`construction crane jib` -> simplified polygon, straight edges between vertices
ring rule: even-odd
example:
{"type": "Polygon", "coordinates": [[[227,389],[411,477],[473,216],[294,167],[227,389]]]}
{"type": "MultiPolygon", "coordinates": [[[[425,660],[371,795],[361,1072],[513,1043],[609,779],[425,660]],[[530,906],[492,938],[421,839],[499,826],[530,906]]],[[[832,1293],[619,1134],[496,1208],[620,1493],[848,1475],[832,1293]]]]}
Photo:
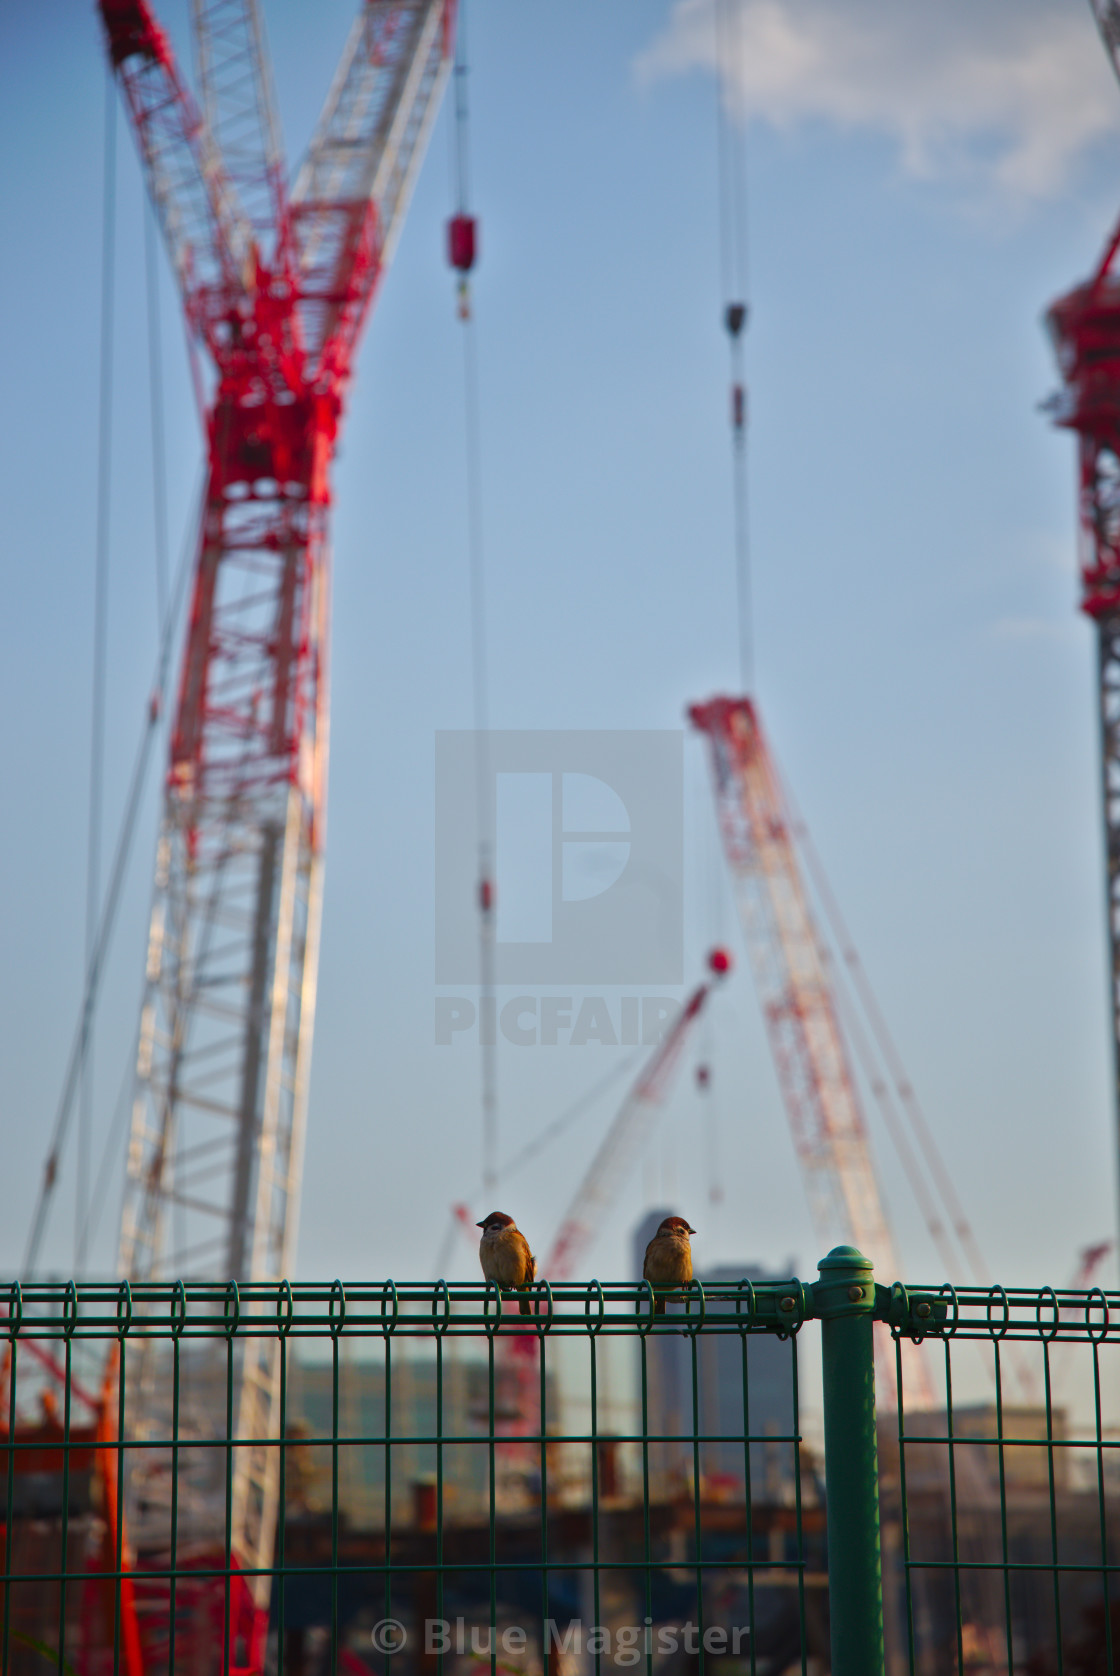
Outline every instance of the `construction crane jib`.
{"type": "MultiPolygon", "coordinates": [[[[195,345],[203,351],[208,474],[164,794],[119,1253],[120,1272],[134,1283],[159,1277],[280,1279],[293,1263],[316,986],[327,778],[330,467],[361,330],[394,247],[452,58],[455,0],[369,0],[361,6],[308,152],[289,191],[256,0],[191,0],[201,108],[180,76],[168,39],[145,0],[99,0],[106,47],[131,123],[195,345]]],[[[231,1545],[243,1567],[267,1568],[276,1521],[276,1450],[237,1450],[231,1545]]],[[[266,1439],[278,1433],[277,1347],[252,1339],[238,1370],[236,1436],[266,1439]]],[[[141,1380],[129,1426],[138,1436],[161,1424],[149,1382],[141,1380]]],[[[155,1482],[133,1497],[132,1526],[160,1501],[155,1482]]]]}
{"type": "MultiPolygon", "coordinates": [[[[708,738],[718,819],[759,999],[817,1235],[827,1242],[848,1241],[870,1256],[879,1275],[900,1273],[871,1154],[867,1128],[851,1068],[819,936],[794,847],[791,818],[754,702],[748,698],[717,698],[689,709],[690,721],[708,738]]],[[[884,1394],[895,1392],[893,1359],[877,1341],[877,1361],[884,1394]]],[[[930,1407],[920,1370],[914,1369],[915,1389],[930,1407]]]]}
{"type": "MultiPolygon", "coordinates": [[[[1081,576],[1081,607],[1095,625],[1097,643],[1111,1023],[1113,1047],[1114,1120],[1120,1138],[1120,276],[1117,272],[1120,232],[1118,221],[1090,278],[1051,305],[1046,318],[1064,387],[1045,404],[1055,422],[1078,435],[1079,564],[1081,576]]],[[[1120,78],[1120,7],[1115,0],[1091,0],[1108,57],[1120,78]]]]}

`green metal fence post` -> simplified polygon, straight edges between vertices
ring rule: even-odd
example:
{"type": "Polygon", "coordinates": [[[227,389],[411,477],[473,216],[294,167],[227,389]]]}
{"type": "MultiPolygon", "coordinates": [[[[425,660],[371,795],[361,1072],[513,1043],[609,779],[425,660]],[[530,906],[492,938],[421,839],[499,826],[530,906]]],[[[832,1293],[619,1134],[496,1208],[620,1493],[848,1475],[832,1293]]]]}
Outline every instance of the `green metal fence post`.
{"type": "Polygon", "coordinates": [[[832,1676],[883,1676],[885,1668],[872,1321],[876,1301],[871,1262],[852,1246],[839,1246],[818,1264],[821,1278],[813,1288],[816,1313],[821,1320],[832,1676]]]}

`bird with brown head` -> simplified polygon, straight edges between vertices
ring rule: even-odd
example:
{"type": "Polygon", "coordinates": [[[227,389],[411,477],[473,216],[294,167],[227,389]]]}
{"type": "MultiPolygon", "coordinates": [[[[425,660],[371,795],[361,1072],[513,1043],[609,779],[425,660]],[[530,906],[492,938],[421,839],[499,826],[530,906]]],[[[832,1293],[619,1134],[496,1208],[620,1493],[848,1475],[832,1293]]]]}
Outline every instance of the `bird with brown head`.
{"type": "MultiPolygon", "coordinates": [[[[494,1211],[476,1225],[483,1230],[479,1247],[479,1255],[482,1271],[487,1281],[493,1281],[503,1292],[513,1290],[526,1292],[536,1278],[536,1260],[526,1240],[511,1217],[505,1213],[494,1211]]],[[[524,1295],[519,1302],[520,1314],[532,1314],[531,1302],[524,1295]]]]}
{"type": "Polygon", "coordinates": [[[647,1246],[643,1266],[643,1278],[650,1282],[655,1292],[654,1314],[665,1313],[665,1298],[659,1294],[664,1290],[688,1285],[693,1277],[691,1248],[689,1236],[696,1232],[683,1217],[669,1216],[661,1222],[654,1237],[647,1246]]]}

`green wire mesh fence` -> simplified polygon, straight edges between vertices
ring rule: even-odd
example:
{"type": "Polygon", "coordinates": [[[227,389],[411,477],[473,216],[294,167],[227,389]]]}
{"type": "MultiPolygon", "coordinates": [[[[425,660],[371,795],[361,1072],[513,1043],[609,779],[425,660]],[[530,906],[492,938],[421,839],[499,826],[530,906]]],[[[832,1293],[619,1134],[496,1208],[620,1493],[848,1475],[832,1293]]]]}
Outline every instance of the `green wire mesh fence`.
{"type": "Polygon", "coordinates": [[[944,1288],[924,1291],[916,1325],[935,1401],[932,1409],[904,1383],[902,1353],[907,1334],[895,1329],[899,1406],[878,1419],[887,1641],[898,1671],[1003,1671],[1011,1676],[1109,1676],[1120,1667],[1120,1441],[1116,1355],[1118,1294],[1101,1290],[944,1288]]]}
{"type": "Polygon", "coordinates": [[[582,1676],[632,1668],[653,1676],[854,1676],[1115,1671],[1116,1477],[1107,1355],[1117,1295],[878,1287],[860,1254],[842,1247],[821,1262],[818,1282],[699,1284],[656,1300],[648,1285],[537,1285],[527,1317],[489,1285],[30,1285],[10,1287],[0,1326],[0,1676],[195,1675],[346,1676],[582,1676]],[[802,1396],[823,1420],[823,1445],[806,1424],[802,1396]]]}

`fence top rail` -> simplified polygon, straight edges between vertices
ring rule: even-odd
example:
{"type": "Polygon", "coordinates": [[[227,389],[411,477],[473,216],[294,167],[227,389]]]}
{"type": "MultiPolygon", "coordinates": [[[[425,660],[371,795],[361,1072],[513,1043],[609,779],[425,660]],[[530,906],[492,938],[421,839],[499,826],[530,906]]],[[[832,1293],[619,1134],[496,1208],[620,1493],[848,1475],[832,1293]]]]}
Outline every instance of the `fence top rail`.
{"type": "Polygon", "coordinates": [[[840,1297],[826,1274],[821,1281],[728,1282],[655,1290],[647,1281],[551,1283],[542,1279],[526,1294],[501,1293],[495,1284],[402,1281],[252,1282],[175,1281],[150,1283],[49,1281],[0,1283],[0,1345],[25,1339],[74,1340],[231,1340],[251,1337],[413,1339],[464,1337],[515,1340],[526,1347],[547,1337],[749,1334],[795,1335],[805,1321],[848,1310],[873,1313],[897,1338],[1086,1343],[1120,1340],[1120,1291],[1035,1288],[873,1285],[874,1302],[857,1285],[840,1297]],[[528,1316],[518,1310],[522,1300],[529,1302],[528,1316]]]}
{"type": "Polygon", "coordinates": [[[890,1299],[884,1315],[877,1307],[876,1314],[889,1321],[894,1337],[909,1337],[919,1342],[930,1337],[998,1342],[1093,1343],[1120,1342],[1120,1292],[1095,1286],[1084,1290],[1046,1285],[1035,1288],[1015,1288],[994,1284],[988,1287],[922,1286],[907,1288],[898,1283],[890,1289],[890,1299]]]}
{"type": "Polygon", "coordinates": [[[765,1333],[788,1337],[815,1313],[812,1287],[800,1281],[724,1283],[655,1290],[647,1283],[537,1283],[527,1294],[503,1293],[492,1283],[400,1282],[227,1283],[180,1281],[141,1284],[61,1281],[0,1283],[0,1343],[30,1338],[57,1340],[208,1340],[252,1337],[414,1339],[482,1336],[531,1344],[534,1339],[563,1336],[765,1333]],[[522,1297],[530,1303],[527,1317],[518,1310],[522,1297]]]}

